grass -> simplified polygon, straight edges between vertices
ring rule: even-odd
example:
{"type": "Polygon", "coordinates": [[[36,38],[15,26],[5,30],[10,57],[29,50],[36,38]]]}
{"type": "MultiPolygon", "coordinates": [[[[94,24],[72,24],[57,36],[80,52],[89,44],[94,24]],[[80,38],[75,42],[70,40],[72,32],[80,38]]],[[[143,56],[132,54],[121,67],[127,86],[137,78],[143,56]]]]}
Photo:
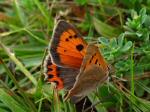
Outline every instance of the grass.
{"type": "Polygon", "coordinates": [[[149,112],[150,108],[150,63],[150,28],[150,4],[149,0],[124,0],[126,1],[118,0],[83,0],[65,1],[51,0],[53,1],[45,0],[42,1],[38,0],[1,0],[0,3],[0,112],[82,112],[80,111],[87,112],[93,110],[97,112],[145,112],[149,112]],[[76,26],[87,42],[96,42],[105,58],[114,70],[110,76],[110,81],[106,83],[88,96],[86,102],[83,101],[75,105],[68,101],[66,102],[63,101],[64,91],[56,91],[53,84],[49,84],[44,81],[43,69],[40,68],[43,60],[45,50],[48,46],[56,20],[56,19],[61,17],[76,26]]]}

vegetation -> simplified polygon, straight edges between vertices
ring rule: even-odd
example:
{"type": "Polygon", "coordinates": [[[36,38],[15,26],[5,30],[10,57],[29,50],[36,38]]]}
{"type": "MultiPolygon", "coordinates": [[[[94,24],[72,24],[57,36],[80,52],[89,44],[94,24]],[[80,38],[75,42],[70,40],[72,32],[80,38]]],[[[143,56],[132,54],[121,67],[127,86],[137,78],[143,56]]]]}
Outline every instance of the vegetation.
{"type": "Polygon", "coordinates": [[[56,0],[0,0],[0,75],[0,112],[77,112],[85,112],[92,111],[91,108],[96,112],[150,112],[150,0],[73,0],[62,0],[64,1],[56,0]],[[80,107],[69,102],[63,102],[64,90],[58,93],[54,90],[52,85],[47,83],[44,81],[43,70],[41,66],[45,50],[48,46],[56,19],[60,17],[73,24],[74,24],[88,42],[94,41],[98,44],[102,53],[105,58],[115,71],[110,76],[110,80],[88,96],[90,106],[80,102],[80,107]]]}

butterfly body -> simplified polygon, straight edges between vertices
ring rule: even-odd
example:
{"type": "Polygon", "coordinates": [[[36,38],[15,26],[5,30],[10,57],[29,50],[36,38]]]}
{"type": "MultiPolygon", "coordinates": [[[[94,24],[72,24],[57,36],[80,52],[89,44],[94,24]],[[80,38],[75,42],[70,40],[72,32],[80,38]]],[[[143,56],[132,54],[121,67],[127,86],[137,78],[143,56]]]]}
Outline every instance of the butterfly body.
{"type": "Polygon", "coordinates": [[[68,98],[74,99],[75,102],[78,101],[93,91],[106,80],[107,80],[109,71],[108,69],[108,65],[98,49],[98,47],[93,44],[88,44],[84,41],[82,37],[76,30],[73,26],[64,21],[59,21],[55,29],[54,28],[54,33],[52,39],[50,43],[49,51],[50,51],[47,57],[47,61],[45,61],[45,68],[47,68],[45,73],[48,77],[49,82],[55,82],[58,90],[64,88],[68,91],[66,95],[65,96],[65,100],[70,99],[68,98]]]}

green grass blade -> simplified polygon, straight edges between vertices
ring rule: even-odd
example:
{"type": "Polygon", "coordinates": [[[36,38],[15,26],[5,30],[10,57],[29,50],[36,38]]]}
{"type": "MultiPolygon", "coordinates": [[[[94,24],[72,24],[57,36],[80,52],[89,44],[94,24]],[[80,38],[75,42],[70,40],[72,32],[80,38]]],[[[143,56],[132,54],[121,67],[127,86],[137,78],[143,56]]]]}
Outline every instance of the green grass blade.
{"type": "Polygon", "coordinates": [[[0,112],[8,112],[4,109],[0,108],[0,112]]]}
{"type": "Polygon", "coordinates": [[[26,25],[26,15],[25,17],[24,13],[19,5],[20,5],[18,0],[14,0],[13,3],[14,1],[14,5],[16,12],[16,14],[20,21],[22,25],[26,25]]]}
{"type": "Polygon", "coordinates": [[[25,31],[34,38],[40,42],[46,45],[49,44],[47,42],[41,39],[29,31],[28,29],[24,28],[24,32],[25,31]]]}
{"type": "Polygon", "coordinates": [[[136,81],[136,84],[146,91],[150,94],[150,87],[145,86],[144,84],[138,81],[136,81]]]}
{"type": "MultiPolygon", "coordinates": [[[[52,28],[53,25],[53,21],[51,16],[45,7],[41,4],[39,0],[33,0],[34,2],[37,6],[40,11],[45,18],[45,19],[47,22],[48,28],[48,32],[50,28],[52,28]]],[[[51,12],[51,11],[50,10],[50,12],[51,12]]]]}
{"type": "Polygon", "coordinates": [[[21,108],[23,107],[17,102],[7,93],[2,89],[0,87],[0,100],[13,112],[27,112],[27,111],[23,109],[25,108],[21,108]]]}
{"type": "MultiPolygon", "coordinates": [[[[20,93],[24,98],[24,102],[26,102],[29,107],[28,108],[30,107],[30,109],[36,111],[36,109],[32,102],[30,100],[24,93],[24,92],[20,87],[13,74],[12,73],[7,67],[1,58],[0,57],[0,62],[1,60],[2,64],[6,71],[8,75],[12,80],[15,85],[20,92],[20,93]]],[[[8,90],[9,88],[5,86],[8,90]]],[[[3,83],[2,81],[0,82],[3,83]]],[[[5,84],[3,84],[3,85],[4,85],[5,84]]],[[[10,90],[9,89],[9,91],[10,91],[10,90]]]]}
{"type": "Polygon", "coordinates": [[[0,41],[0,45],[6,53],[10,58],[19,68],[26,76],[27,77],[29,78],[32,83],[36,86],[37,85],[37,81],[36,80],[31,74],[23,65],[15,56],[14,54],[10,52],[6,46],[4,46],[0,41]]]}
{"type": "Polygon", "coordinates": [[[134,84],[134,58],[133,60],[134,52],[134,43],[133,46],[131,50],[131,65],[130,69],[131,73],[131,92],[133,96],[134,94],[134,89],[135,91],[134,84]]]}

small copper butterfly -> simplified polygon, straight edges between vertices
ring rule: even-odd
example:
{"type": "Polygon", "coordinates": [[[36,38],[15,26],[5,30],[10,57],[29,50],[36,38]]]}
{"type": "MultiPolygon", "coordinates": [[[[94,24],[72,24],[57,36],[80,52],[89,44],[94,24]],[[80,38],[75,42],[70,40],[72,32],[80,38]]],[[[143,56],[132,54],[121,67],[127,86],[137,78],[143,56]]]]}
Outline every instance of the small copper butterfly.
{"type": "Polygon", "coordinates": [[[109,70],[108,64],[107,63],[101,54],[98,48],[98,47],[93,44],[87,44],[82,37],[74,27],[70,24],[65,21],[61,20],[60,19],[54,29],[52,39],[49,46],[49,54],[46,56],[44,64],[45,71],[45,75],[47,76],[49,82],[55,82],[56,84],[56,90],[60,90],[64,88],[67,90],[67,94],[65,96],[65,100],[71,98],[73,102],[77,102],[79,101],[89,93],[93,91],[100,85],[108,78],[109,70]]]}

